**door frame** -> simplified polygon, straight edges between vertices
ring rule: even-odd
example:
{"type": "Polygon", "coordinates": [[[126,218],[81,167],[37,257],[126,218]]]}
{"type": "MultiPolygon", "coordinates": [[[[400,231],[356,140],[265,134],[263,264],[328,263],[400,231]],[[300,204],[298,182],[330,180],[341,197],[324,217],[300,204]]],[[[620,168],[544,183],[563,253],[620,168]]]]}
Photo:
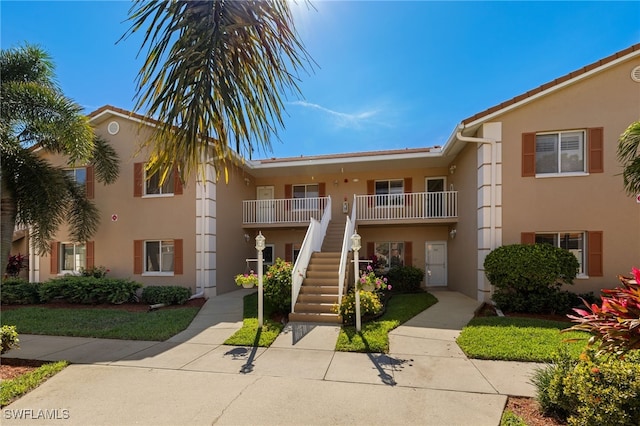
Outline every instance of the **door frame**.
{"type": "Polygon", "coordinates": [[[446,240],[429,240],[425,242],[425,285],[427,288],[432,287],[448,287],[448,245],[446,240]],[[444,247],[444,285],[433,286],[429,285],[429,266],[428,259],[429,251],[428,246],[431,244],[442,244],[444,247]]]}

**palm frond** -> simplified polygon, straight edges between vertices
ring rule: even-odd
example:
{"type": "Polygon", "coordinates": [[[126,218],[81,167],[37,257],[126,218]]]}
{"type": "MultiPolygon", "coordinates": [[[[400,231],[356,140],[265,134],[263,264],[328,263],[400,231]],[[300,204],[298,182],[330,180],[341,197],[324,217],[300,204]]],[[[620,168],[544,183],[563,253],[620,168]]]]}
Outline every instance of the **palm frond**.
{"type": "Polygon", "coordinates": [[[118,155],[111,145],[110,145],[103,139],[97,136],[94,140],[94,148],[91,163],[94,166],[96,179],[106,184],[110,184],[116,181],[119,174],[119,159],[118,155]]]}
{"type": "Polygon", "coordinates": [[[623,168],[623,181],[624,187],[628,194],[632,195],[640,193],[640,120],[631,124],[620,137],[617,149],[617,156],[623,168]]]}

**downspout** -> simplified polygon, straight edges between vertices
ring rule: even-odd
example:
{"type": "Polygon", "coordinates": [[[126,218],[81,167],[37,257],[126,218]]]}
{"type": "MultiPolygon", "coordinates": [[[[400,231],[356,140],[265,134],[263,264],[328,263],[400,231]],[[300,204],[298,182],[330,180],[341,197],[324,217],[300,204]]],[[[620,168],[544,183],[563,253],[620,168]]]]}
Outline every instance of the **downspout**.
{"type": "Polygon", "coordinates": [[[491,147],[491,171],[490,194],[490,249],[493,250],[496,248],[496,189],[497,157],[496,140],[488,138],[480,138],[463,136],[462,131],[465,127],[461,124],[456,135],[457,139],[461,141],[482,144],[489,144],[491,147]]]}

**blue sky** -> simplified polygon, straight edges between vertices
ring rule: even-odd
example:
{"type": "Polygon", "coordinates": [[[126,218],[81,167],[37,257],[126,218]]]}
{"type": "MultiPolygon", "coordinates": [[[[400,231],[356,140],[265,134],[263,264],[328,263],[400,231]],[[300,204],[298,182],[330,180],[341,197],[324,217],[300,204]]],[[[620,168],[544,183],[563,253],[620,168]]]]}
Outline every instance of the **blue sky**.
{"type": "MultiPolygon", "coordinates": [[[[284,127],[273,142],[273,151],[257,157],[283,157],[433,146],[444,144],[456,125],[465,118],[640,41],[640,2],[470,2],[384,1],[314,1],[314,9],[295,6],[297,28],[309,52],[317,64],[312,72],[301,76],[302,98],[288,96],[284,127]]],[[[65,93],[84,107],[87,113],[105,104],[132,110],[135,90],[135,79],[143,58],[136,58],[141,39],[135,36],[115,44],[127,29],[126,16],[132,3],[127,1],[96,2],[78,1],[64,2],[4,1],[0,5],[1,27],[1,48],[6,49],[27,42],[40,45],[54,58],[59,83],[65,93]]]]}

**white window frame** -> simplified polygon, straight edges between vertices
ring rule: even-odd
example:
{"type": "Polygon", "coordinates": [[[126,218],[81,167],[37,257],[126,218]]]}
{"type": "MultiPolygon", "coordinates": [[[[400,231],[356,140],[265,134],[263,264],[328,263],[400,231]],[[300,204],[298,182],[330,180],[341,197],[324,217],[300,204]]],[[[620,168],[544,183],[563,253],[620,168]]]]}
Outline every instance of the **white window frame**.
{"type": "Polygon", "coordinates": [[[68,275],[66,274],[79,275],[81,268],[86,268],[86,243],[60,242],[58,251],[59,255],[58,254],[59,271],[59,275],[68,275]],[[74,252],[73,256],[74,260],[73,260],[75,269],[65,269],[65,249],[64,251],[65,246],[73,246],[74,252]],[[78,265],[78,256],[77,249],[80,247],[84,247],[84,265],[78,265]]]}
{"type": "Polygon", "coordinates": [[[587,148],[588,144],[587,137],[587,133],[585,129],[578,129],[574,130],[570,130],[547,132],[542,132],[536,133],[535,147],[536,163],[536,176],[541,178],[548,177],[587,176],[588,175],[587,162],[587,148]],[[570,151],[562,149],[562,135],[579,134],[580,138],[582,154],[582,171],[572,171],[562,172],[562,161],[563,151],[570,151]],[[557,171],[551,172],[538,172],[538,136],[546,136],[550,135],[555,135],[557,138],[555,147],[557,151],[557,171]]]}
{"type": "Polygon", "coordinates": [[[555,240],[554,246],[557,247],[563,248],[561,242],[564,235],[571,234],[580,234],[582,239],[581,258],[578,257],[576,252],[581,250],[579,249],[566,249],[576,256],[579,263],[579,268],[576,277],[581,279],[588,278],[587,272],[587,260],[588,256],[587,243],[587,233],[584,231],[561,231],[555,232],[535,232],[536,239],[536,243],[538,243],[537,239],[538,235],[553,235],[555,240]]]}
{"type": "Polygon", "coordinates": [[[391,268],[391,253],[393,244],[397,244],[401,246],[400,253],[399,257],[401,265],[404,266],[405,245],[403,241],[374,241],[374,254],[378,259],[379,264],[381,256],[378,255],[378,246],[385,244],[388,245],[387,249],[387,255],[382,257],[386,260],[385,261],[386,265],[382,268],[385,273],[391,268]]]}
{"type": "Polygon", "coordinates": [[[292,184],[292,197],[293,203],[292,210],[318,210],[319,206],[319,191],[320,189],[319,184],[292,184]],[[296,197],[296,188],[301,188],[302,186],[304,189],[304,197],[296,197]],[[309,198],[309,187],[316,187],[315,196],[309,198]]]}
{"type": "Polygon", "coordinates": [[[273,265],[275,260],[275,255],[274,257],[275,251],[275,244],[267,244],[265,245],[265,249],[263,252],[263,264],[266,265],[273,265]],[[268,253],[270,253],[266,250],[269,249],[271,254],[271,255],[270,259],[264,254],[268,253]]]}
{"type": "Polygon", "coordinates": [[[405,192],[404,179],[382,179],[374,181],[374,186],[375,206],[384,208],[389,207],[396,207],[404,205],[404,196],[405,192]],[[402,192],[398,193],[392,193],[392,182],[400,182],[402,192]],[[378,183],[387,183],[387,193],[378,193],[378,183]],[[385,200],[385,203],[380,201],[385,200]]]}
{"type": "Polygon", "coordinates": [[[175,272],[175,241],[172,239],[164,239],[162,240],[144,240],[143,245],[143,271],[142,276],[174,276],[175,272]],[[147,250],[148,243],[158,243],[158,271],[148,271],[149,254],[147,250]],[[163,271],[163,263],[165,262],[164,258],[163,247],[168,247],[169,245],[164,243],[169,243],[172,248],[170,253],[172,254],[171,265],[173,269],[170,271],[163,271]]]}
{"type": "Polygon", "coordinates": [[[75,168],[71,168],[65,169],[65,171],[68,175],[72,176],[75,182],[79,185],[86,185],[87,177],[86,167],[77,167],[75,168]],[[84,172],[84,179],[80,182],[79,180],[78,182],[78,177],[77,172],[80,170],[84,172]]]}
{"type": "Polygon", "coordinates": [[[144,169],[143,190],[143,198],[173,197],[175,194],[175,182],[174,171],[172,170],[169,172],[163,185],[158,185],[159,193],[148,193],[148,186],[150,182],[150,179],[160,179],[159,172],[150,177],[147,174],[146,166],[144,169]],[[173,185],[173,189],[172,192],[163,192],[163,187],[168,185],[173,185]]]}

